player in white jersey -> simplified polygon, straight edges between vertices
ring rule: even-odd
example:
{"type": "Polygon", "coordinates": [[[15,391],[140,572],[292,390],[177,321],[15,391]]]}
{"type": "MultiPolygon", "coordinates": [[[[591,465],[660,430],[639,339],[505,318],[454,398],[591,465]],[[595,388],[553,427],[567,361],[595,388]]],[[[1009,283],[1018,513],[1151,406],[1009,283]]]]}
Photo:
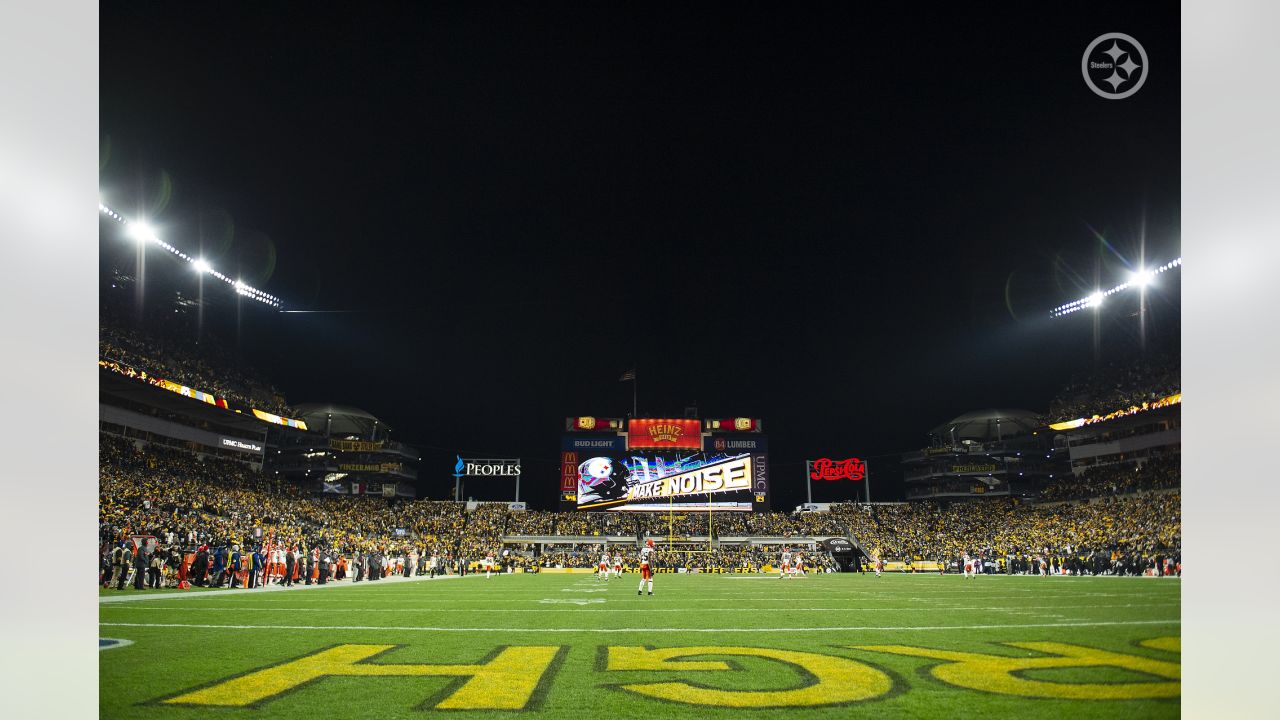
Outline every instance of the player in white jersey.
{"type": "Polygon", "coordinates": [[[780,577],[784,579],[789,575],[792,559],[792,554],[788,547],[784,547],[784,550],[781,556],[780,577]]]}
{"type": "Polygon", "coordinates": [[[793,577],[797,577],[803,575],[803,558],[801,553],[796,552],[792,559],[791,573],[793,577]]]}
{"type": "Polygon", "coordinates": [[[609,566],[611,562],[610,557],[606,551],[601,557],[598,564],[597,580],[607,580],[609,577],[609,566]]]}
{"type": "Polygon", "coordinates": [[[483,562],[486,573],[486,579],[490,578],[492,574],[494,566],[494,562],[493,553],[488,553],[483,562]]]}
{"type": "Polygon", "coordinates": [[[651,597],[653,593],[653,566],[656,561],[654,546],[652,539],[648,539],[645,546],[641,548],[639,556],[639,568],[641,578],[637,595],[642,595],[647,581],[648,584],[648,593],[651,597]]]}
{"type": "Polygon", "coordinates": [[[966,579],[971,576],[973,569],[973,561],[967,553],[963,555],[963,575],[966,579]]]}
{"type": "Polygon", "coordinates": [[[614,577],[620,578],[622,571],[622,558],[620,554],[615,553],[613,560],[613,571],[614,577]]]}

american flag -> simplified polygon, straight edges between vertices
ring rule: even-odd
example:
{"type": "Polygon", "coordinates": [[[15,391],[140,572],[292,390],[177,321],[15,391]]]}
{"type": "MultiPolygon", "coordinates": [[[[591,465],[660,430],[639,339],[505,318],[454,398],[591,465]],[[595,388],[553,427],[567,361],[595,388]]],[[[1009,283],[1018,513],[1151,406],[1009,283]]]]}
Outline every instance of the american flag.
{"type": "Polygon", "coordinates": [[[623,373],[619,379],[620,382],[627,381],[629,380],[634,381],[636,377],[635,369],[634,368],[623,373]]]}

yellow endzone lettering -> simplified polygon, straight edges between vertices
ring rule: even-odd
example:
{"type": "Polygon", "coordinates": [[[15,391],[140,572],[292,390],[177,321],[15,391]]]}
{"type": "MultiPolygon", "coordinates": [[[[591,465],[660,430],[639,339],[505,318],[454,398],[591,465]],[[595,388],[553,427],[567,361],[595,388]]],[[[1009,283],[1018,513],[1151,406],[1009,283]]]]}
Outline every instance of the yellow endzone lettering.
{"type": "MultiPolygon", "coordinates": [[[[1088,700],[1176,698],[1180,696],[1180,664],[1064,643],[1046,642],[1011,642],[1002,644],[1052,655],[1045,657],[1011,657],[904,646],[848,646],[855,649],[926,658],[945,661],[929,669],[932,675],[943,682],[963,688],[1015,696],[1088,700]],[[1169,679],[1165,681],[1110,683],[1071,683],[1046,681],[1017,677],[1013,673],[1036,669],[1083,667],[1112,667],[1145,673],[1169,679]]],[[[1167,645],[1168,638],[1156,640],[1167,645]]]]}
{"type": "Polygon", "coordinates": [[[487,663],[450,665],[416,664],[384,664],[361,662],[395,647],[391,645],[342,645],[279,665],[270,667],[205,688],[164,700],[164,704],[184,704],[231,707],[243,707],[264,701],[317,679],[333,676],[468,677],[467,681],[436,705],[436,709],[501,710],[520,710],[528,704],[536,687],[550,666],[559,648],[555,646],[507,647],[487,663]]]}
{"type": "Polygon", "coordinates": [[[886,674],[863,663],[848,658],[769,648],[705,646],[649,649],[637,646],[609,647],[606,669],[610,671],[724,671],[732,669],[727,663],[720,661],[676,661],[679,657],[703,655],[725,655],[767,658],[801,667],[816,677],[816,682],[802,688],[774,691],[723,690],[698,687],[682,682],[636,683],[620,686],[627,691],[659,699],[704,706],[744,708],[788,707],[810,707],[866,700],[884,695],[893,685],[886,674]]]}
{"type": "Polygon", "coordinates": [[[1138,642],[1140,646],[1168,652],[1180,654],[1181,650],[1180,637],[1161,637],[1138,642]]]}

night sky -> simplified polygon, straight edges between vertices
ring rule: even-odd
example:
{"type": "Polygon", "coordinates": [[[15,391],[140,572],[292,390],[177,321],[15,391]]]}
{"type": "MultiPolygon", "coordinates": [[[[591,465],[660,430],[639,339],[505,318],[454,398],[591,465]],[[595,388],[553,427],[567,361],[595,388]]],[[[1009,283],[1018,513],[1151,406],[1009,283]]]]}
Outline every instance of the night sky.
{"type": "MultiPolygon", "coordinates": [[[[641,415],[758,416],[769,434],[775,508],[801,501],[805,457],[860,455],[884,470],[881,499],[896,494],[894,454],[922,446],[927,430],[965,411],[996,406],[1042,411],[1071,375],[1139,348],[1133,308],[1109,307],[1097,349],[1089,313],[1050,321],[1049,308],[1122,281],[1144,253],[1153,265],[1179,256],[1179,19],[1177,5],[951,7],[886,11],[857,4],[692,7],[612,3],[344,4],[325,10],[106,2],[101,5],[101,191],[105,201],[131,218],[149,218],[163,239],[283,299],[291,314],[246,307],[223,340],[284,390],[291,403],[334,402],[366,408],[423,451],[420,494],[443,497],[455,455],[524,457],[523,498],[547,508],[556,500],[559,438],[567,415],[623,416],[631,410],[631,386],[617,377],[636,366],[641,415]],[[1142,91],[1123,101],[1102,100],[1083,84],[1080,56],[1093,37],[1112,30],[1134,35],[1146,49],[1152,68],[1142,91]]],[[[1147,349],[1177,345],[1176,274],[1152,292],[1152,315],[1175,330],[1148,327],[1147,349]]],[[[103,233],[103,261],[111,261],[118,238],[103,233]]],[[[148,273],[183,273],[177,264],[153,263],[148,273]]],[[[228,301],[213,316],[236,317],[228,301]]]]}

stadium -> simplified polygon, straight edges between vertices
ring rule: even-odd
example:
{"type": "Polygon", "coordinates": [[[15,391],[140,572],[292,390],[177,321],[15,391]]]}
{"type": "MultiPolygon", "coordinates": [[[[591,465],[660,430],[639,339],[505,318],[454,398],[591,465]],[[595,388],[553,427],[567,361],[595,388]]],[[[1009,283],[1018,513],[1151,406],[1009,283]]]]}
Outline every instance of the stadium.
{"type": "MultiPolygon", "coordinates": [[[[506,458],[457,458],[453,468],[421,469],[419,451],[365,409],[329,402],[292,405],[270,380],[188,341],[191,321],[177,291],[143,322],[122,321],[136,279],[114,265],[132,241],[127,217],[103,204],[103,283],[99,372],[101,709],[104,717],[196,717],[215,707],[281,718],[315,712],[402,717],[426,710],[522,711],[549,718],[582,711],[602,691],[619,707],[677,717],[767,708],[808,717],[844,716],[853,709],[897,706],[930,717],[954,702],[980,703],[985,716],[1076,713],[1078,703],[1155,716],[1177,713],[1181,571],[1179,388],[1176,355],[1076,377],[1050,404],[1050,413],[984,409],[962,414],[929,430],[927,446],[899,455],[905,499],[871,502],[867,460],[814,458],[797,467],[770,468],[765,419],[680,417],[565,417],[557,471],[506,458]],[[555,490],[554,507],[535,510],[519,499],[521,478],[555,490]],[[806,502],[791,511],[771,505],[776,484],[807,485],[806,502]],[[419,497],[420,471],[454,485],[445,497],[419,497]],[[812,502],[814,485],[854,487],[844,501],[812,502]],[[469,500],[465,492],[480,483],[511,500],[469,500]]],[[[283,301],[235,284],[225,291],[279,314],[283,301]]],[[[192,261],[152,236],[178,267],[152,268],[154,287],[192,261]]],[[[209,345],[216,340],[216,301],[207,310],[209,345]]]]}
{"type": "MultiPolygon", "coordinates": [[[[328,101],[310,111],[352,131],[317,155],[325,127],[258,133],[228,121],[273,168],[219,165],[214,149],[179,162],[186,137],[144,138],[119,105],[103,116],[117,133],[101,164],[98,252],[98,699],[101,718],[411,718],[446,712],[481,719],[517,712],[532,718],[1178,717],[1182,699],[1181,252],[1174,183],[1152,191],[1174,209],[1137,233],[1102,232],[1044,209],[1049,186],[1017,197],[1051,220],[971,211],[968,176],[939,159],[937,173],[956,181],[927,212],[890,190],[852,204],[897,208],[878,232],[939,239],[868,242],[860,220],[792,197],[788,152],[751,161],[668,127],[676,152],[636,131],[637,185],[603,192],[591,161],[524,135],[557,96],[504,78],[544,48],[540,44],[489,80],[507,104],[489,114],[484,81],[407,43],[385,51],[445,84],[423,93],[463,97],[419,116],[433,147],[400,159],[418,130],[380,100],[367,115],[328,101]],[[1003,223],[1022,223],[1055,239],[1031,242],[1003,223]],[[941,237],[964,222],[983,229],[963,240],[941,237]]],[[[1072,212],[1109,221],[1157,211],[1081,193],[1072,212]]],[[[293,117],[285,80],[243,74],[282,117],[293,117]]],[[[378,77],[363,65],[303,73],[319,86],[378,77]]],[[[607,130],[576,128],[582,147],[631,147],[607,130]]],[[[647,100],[609,99],[633,110],[665,103],[665,87],[647,100]]],[[[689,104],[718,81],[676,87],[689,104]]],[[[774,122],[764,115],[742,126],[750,138],[774,122]]],[[[809,197],[834,181],[815,169],[809,197]]],[[[807,114],[786,126],[810,138],[807,114]]],[[[862,149],[841,159],[854,175],[862,149]]]]}

